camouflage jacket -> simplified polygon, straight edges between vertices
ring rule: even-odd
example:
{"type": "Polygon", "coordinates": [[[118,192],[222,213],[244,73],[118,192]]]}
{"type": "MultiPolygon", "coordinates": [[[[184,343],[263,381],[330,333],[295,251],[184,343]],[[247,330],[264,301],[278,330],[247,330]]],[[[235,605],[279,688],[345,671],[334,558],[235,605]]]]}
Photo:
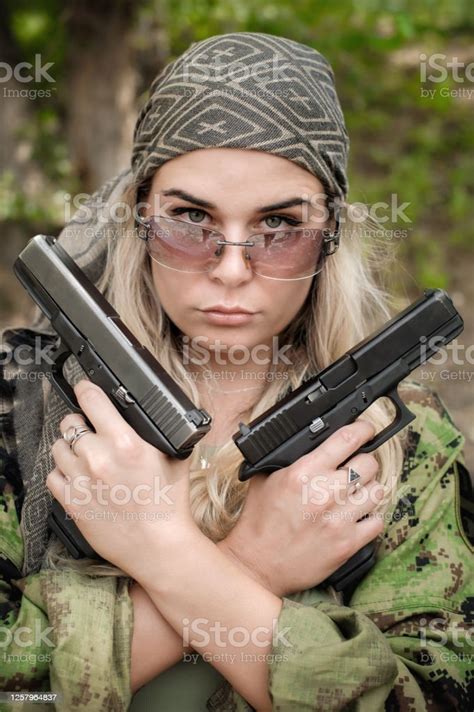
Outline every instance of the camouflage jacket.
{"type": "MultiPolygon", "coordinates": [[[[276,638],[268,664],[272,709],[280,712],[346,710],[362,712],[402,710],[406,712],[473,710],[473,644],[472,489],[463,454],[464,439],[438,396],[424,385],[408,380],[400,385],[400,395],[417,417],[409,426],[405,455],[396,501],[387,520],[376,564],[362,580],[344,606],[330,600],[318,587],[284,598],[277,626],[286,630],[284,638],[276,638]]],[[[1,405],[0,456],[0,691],[58,692],[57,710],[126,711],[131,703],[130,659],[133,612],[126,577],[91,577],[68,571],[41,571],[22,578],[23,545],[20,526],[23,494],[12,415],[14,379],[0,372],[1,405]]],[[[236,712],[253,710],[226,681],[208,698],[207,707],[215,712],[236,712]]],[[[20,711],[31,707],[17,703],[4,703],[0,709],[20,711]]],[[[34,711],[53,709],[51,704],[35,704],[34,711]]]]}

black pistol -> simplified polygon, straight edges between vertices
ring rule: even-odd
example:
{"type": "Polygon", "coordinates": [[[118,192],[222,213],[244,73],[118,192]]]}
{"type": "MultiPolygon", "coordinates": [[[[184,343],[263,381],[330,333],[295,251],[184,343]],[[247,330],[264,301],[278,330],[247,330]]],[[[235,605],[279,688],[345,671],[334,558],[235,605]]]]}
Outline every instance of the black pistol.
{"type": "MultiPolygon", "coordinates": [[[[139,343],[109,303],[54,237],[38,234],[29,241],[14,263],[15,274],[48,319],[60,338],[57,348],[50,356],[52,363],[45,365],[51,383],[73,412],[81,413],[90,427],[95,430],[79,406],[73,390],[63,374],[64,362],[73,354],[91,381],[101,387],[114,403],[118,405],[122,416],[141,437],[164,453],[174,458],[185,459],[191,455],[194,445],[210,430],[212,417],[203,409],[198,409],[147,349],[139,343]]],[[[100,558],[55,498],[48,520],[49,526],[63,542],[74,558],[100,558]]]]}
{"type": "MultiPolygon", "coordinates": [[[[424,295],[350,350],[331,365],[307,380],[264,413],[248,424],[239,423],[240,432],[233,435],[233,440],[244,456],[239,472],[239,480],[245,481],[257,473],[268,474],[292,464],[302,456],[313,450],[339,428],[352,422],[380,397],[388,397],[395,406],[396,413],[393,422],[376,435],[348,458],[360,453],[371,452],[411,422],[415,416],[402,401],[397,391],[399,382],[435,354],[441,347],[454,339],[463,329],[463,321],[446,292],[440,289],[424,290],[424,295]]],[[[375,546],[373,542],[360,550],[320,585],[332,585],[338,591],[352,587],[375,563],[375,546]]]]}

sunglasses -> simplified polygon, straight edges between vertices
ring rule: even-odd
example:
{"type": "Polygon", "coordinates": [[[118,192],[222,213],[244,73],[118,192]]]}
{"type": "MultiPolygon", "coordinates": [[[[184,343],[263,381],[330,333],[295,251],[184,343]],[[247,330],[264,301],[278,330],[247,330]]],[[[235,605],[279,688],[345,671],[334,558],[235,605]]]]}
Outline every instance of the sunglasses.
{"type": "Polygon", "coordinates": [[[239,242],[227,241],[223,233],[182,220],[157,216],[146,217],[136,216],[140,226],[137,232],[139,238],[145,240],[148,253],[152,259],[164,267],[185,273],[201,273],[210,271],[217,265],[226,245],[243,247],[242,256],[247,267],[258,275],[269,279],[282,280],[296,280],[309,278],[317,274],[322,270],[324,257],[335,252],[339,244],[339,224],[336,219],[336,227],[333,233],[327,228],[292,227],[257,233],[249,235],[247,240],[239,242]]]}

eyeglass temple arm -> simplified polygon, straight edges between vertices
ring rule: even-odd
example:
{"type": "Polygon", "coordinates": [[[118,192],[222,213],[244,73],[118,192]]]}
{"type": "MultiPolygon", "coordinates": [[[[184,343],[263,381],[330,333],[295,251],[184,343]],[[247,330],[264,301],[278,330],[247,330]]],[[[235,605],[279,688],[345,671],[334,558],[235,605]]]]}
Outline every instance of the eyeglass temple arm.
{"type": "Polygon", "coordinates": [[[338,215],[336,215],[335,222],[335,228],[333,233],[326,235],[323,241],[323,253],[325,256],[330,255],[335,253],[339,246],[340,242],[340,224],[338,215]]]}

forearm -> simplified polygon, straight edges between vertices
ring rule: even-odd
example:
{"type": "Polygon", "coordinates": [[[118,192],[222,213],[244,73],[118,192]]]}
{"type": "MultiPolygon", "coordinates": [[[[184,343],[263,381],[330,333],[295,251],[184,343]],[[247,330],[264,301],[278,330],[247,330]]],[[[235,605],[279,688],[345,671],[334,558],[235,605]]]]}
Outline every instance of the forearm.
{"type": "Polygon", "coordinates": [[[147,593],[156,607],[178,635],[172,644],[177,654],[183,651],[183,640],[203,655],[251,705],[260,711],[272,709],[268,691],[268,672],[267,655],[271,652],[273,633],[283,602],[232,561],[213,543],[202,534],[193,534],[191,538],[170,544],[166,556],[162,553],[154,559],[160,561],[159,571],[148,565],[142,572],[134,572],[134,577],[147,593]]]}
{"type": "MultiPolygon", "coordinates": [[[[134,612],[134,622],[131,655],[131,688],[133,693],[161,673],[181,660],[184,654],[193,650],[192,645],[185,645],[182,638],[166,620],[148,594],[135,580],[129,590],[134,612]]],[[[249,575],[262,583],[257,575],[241,562],[227,549],[225,540],[218,542],[217,547],[240,568],[249,575]]]]}
{"type": "Polygon", "coordinates": [[[129,591],[133,606],[133,616],[134,620],[131,653],[131,687],[133,694],[145,684],[180,660],[185,652],[189,652],[192,648],[183,644],[182,638],[166,620],[145,591],[138,583],[134,582],[129,591]]]}

